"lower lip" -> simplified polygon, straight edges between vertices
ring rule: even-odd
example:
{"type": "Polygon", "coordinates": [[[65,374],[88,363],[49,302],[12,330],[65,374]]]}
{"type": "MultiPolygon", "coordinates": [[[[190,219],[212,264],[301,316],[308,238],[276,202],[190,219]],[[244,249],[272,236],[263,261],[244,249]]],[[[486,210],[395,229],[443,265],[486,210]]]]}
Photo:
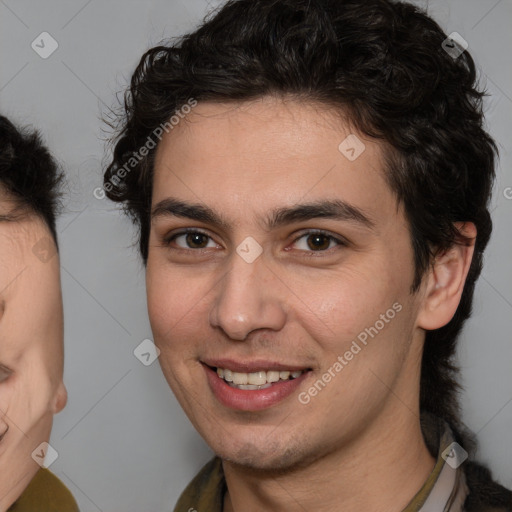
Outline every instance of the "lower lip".
{"type": "Polygon", "coordinates": [[[266,409],[278,403],[288,397],[298,388],[309,373],[309,371],[304,372],[300,377],[290,380],[280,381],[267,388],[258,390],[244,390],[232,387],[225,382],[224,379],[219,378],[216,372],[211,368],[203,364],[208,380],[210,388],[219,402],[225,406],[234,409],[246,411],[257,411],[266,409]]]}

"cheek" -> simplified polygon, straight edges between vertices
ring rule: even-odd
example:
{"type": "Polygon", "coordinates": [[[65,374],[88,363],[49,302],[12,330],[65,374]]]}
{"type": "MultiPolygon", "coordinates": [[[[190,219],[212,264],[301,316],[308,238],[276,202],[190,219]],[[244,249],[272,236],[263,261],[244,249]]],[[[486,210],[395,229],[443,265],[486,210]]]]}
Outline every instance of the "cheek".
{"type": "Polygon", "coordinates": [[[315,285],[315,289],[323,292],[308,294],[307,308],[296,301],[297,312],[301,308],[297,317],[302,329],[314,343],[314,350],[321,367],[316,377],[332,381],[327,392],[322,394],[317,403],[330,410],[343,404],[343,410],[358,409],[363,414],[364,408],[383,399],[387,388],[381,382],[391,383],[402,365],[412,336],[411,323],[413,312],[408,309],[408,286],[400,284],[389,278],[379,280],[366,278],[364,274],[343,272],[338,274],[334,279],[315,285]]]}
{"type": "Polygon", "coordinates": [[[54,395],[54,391],[48,370],[44,365],[32,364],[25,366],[16,373],[11,379],[0,386],[1,391],[0,400],[0,408],[6,414],[8,418],[22,427],[30,429],[44,417],[50,413],[52,400],[54,395]]]}
{"type": "Polygon", "coordinates": [[[0,386],[0,409],[2,413],[0,420],[0,434],[8,427],[6,434],[0,442],[0,463],[9,465],[9,471],[16,473],[24,466],[32,466],[30,454],[40,443],[49,441],[53,420],[53,416],[48,407],[48,400],[43,386],[31,388],[21,385],[10,385],[13,383],[5,383],[0,386]]]}
{"type": "Polygon", "coordinates": [[[188,381],[190,374],[187,364],[191,361],[197,361],[194,357],[198,346],[192,342],[192,338],[199,339],[197,332],[200,328],[197,319],[198,312],[196,311],[198,299],[180,291],[182,288],[181,284],[177,286],[170,286],[166,280],[151,280],[147,290],[148,312],[155,345],[160,349],[159,363],[168,382],[178,396],[181,388],[178,382],[188,381]]]}
{"type": "Polygon", "coordinates": [[[315,339],[320,340],[333,344],[333,348],[342,348],[343,343],[353,339],[365,328],[373,325],[380,315],[390,308],[397,297],[397,290],[389,286],[390,282],[380,282],[366,273],[347,267],[338,272],[334,272],[313,278],[311,275],[294,279],[292,288],[293,293],[290,297],[290,314],[296,314],[298,323],[315,339]]]}
{"type": "Polygon", "coordinates": [[[189,269],[184,270],[179,268],[171,270],[165,268],[165,264],[159,264],[148,259],[146,278],[147,299],[149,318],[154,335],[162,340],[168,338],[178,330],[182,330],[184,325],[188,325],[188,328],[194,330],[194,325],[199,325],[197,320],[199,315],[208,321],[208,313],[205,308],[209,293],[212,287],[212,277],[189,269]]]}

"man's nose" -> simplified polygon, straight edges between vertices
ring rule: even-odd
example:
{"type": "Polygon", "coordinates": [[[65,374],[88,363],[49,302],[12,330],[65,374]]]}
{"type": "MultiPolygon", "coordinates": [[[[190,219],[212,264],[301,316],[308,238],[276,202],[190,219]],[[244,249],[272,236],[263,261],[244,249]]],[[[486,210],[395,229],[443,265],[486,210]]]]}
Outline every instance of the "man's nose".
{"type": "Polygon", "coordinates": [[[244,259],[244,254],[235,253],[232,257],[225,276],[219,284],[209,317],[210,324],[223,330],[230,339],[244,341],[252,331],[260,329],[281,330],[287,320],[284,300],[286,296],[285,289],[275,270],[271,269],[263,254],[254,260],[244,259]]]}

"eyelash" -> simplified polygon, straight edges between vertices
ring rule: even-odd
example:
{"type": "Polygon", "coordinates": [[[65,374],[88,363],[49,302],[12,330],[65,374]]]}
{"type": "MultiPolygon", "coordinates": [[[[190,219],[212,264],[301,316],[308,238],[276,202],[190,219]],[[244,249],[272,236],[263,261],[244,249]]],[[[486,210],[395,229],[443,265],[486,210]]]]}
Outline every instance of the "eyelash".
{"type": "MultiPolygon", "coordinates": [[[[171,247],[171,243],[180,236],[191,234],[200,234],[210,239],[213,239],[205,232],[196,228],[186,228],[168,237],[164,238],[163,242],[165,246],[173,250],[188,252],[200,252],[208,249],[205,248],[199,249],[194,249],[190,248],[186,249],[181,247],[171,247]]],[[[336,237],[325,231],[316,229],[318,230],[311,230],[303,232],[298,237],[293,240],[294,244],[302,238],[313,235],[323,235],[331,241],[336,242],[338,246],[347,246],[348,244],[346,241],[340,238],[336,237]]],[[[319,251],[301,251],[310,256],[313,256],[319,253],[329,253],[334,248],[328,248],[330,249],[319,251]]]]}

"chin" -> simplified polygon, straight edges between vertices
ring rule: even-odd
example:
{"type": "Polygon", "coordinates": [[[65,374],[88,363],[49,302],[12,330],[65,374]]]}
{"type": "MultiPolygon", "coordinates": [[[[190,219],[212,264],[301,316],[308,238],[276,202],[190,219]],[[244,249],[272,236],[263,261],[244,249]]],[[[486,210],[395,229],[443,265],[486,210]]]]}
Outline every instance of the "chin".
{"type": "Polygon", "coordinates": [[[208,442],[218,457],[231,464],[253,472],[260,472],[281,474],[306,467],[320,457],[319,452],[314,450],[307,450],[308,443],[304,440],[288,441],[272,439],[272,434],[267,438],[262,438],[259,442],[249,441],[242,441],[236,446],[231,445],[214,446],[208,442]]]}

